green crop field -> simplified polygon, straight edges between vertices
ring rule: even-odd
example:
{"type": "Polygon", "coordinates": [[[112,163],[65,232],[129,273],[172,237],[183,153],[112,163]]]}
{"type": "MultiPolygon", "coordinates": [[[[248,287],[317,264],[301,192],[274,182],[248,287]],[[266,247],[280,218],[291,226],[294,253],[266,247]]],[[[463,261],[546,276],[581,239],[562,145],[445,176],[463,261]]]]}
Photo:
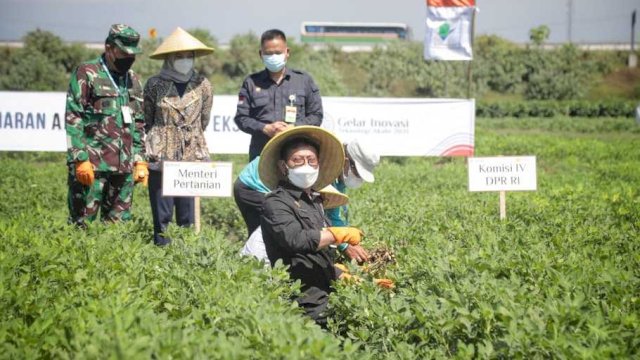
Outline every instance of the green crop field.
{"type": "MultiPolygon", "coordinates": [[[[365,246],[394,254],[396,263],[386,263],[376,271],[397,282],[394,290],[377,289],[364,272],[362,284],[338,284],[330,302],[331,320],[328,331],[318,328],[289,301],[299,285],[289,283],[285,268],[266,269],[257,261],[237,256],[245,229],[232,199],[203,199],[203,231],[197,236],[189,229],[171,228],[174,244],[160,249],[151,244],[152,227],[146,188],[136,187],[132,222],[115,225],[93,224],[84,232],[66,225],[66,171],[63,154],[0,153],[0,358],[154,358],[380,359],[385,358],[638,358],[640,354],[640,126],[629,118],[558,118],[477,119],[476,156],[513,155],[537,155],[538,191],[507,193],[507,220],[498,220],[498,193],[468,193],[465,159],[385,158],[376,174],[376,182],[351,192],[353,222],[366,232],[365,246]]],[[[237,174],[246,157],[214,156],[218,160],[233,160],[237,174]]]]}

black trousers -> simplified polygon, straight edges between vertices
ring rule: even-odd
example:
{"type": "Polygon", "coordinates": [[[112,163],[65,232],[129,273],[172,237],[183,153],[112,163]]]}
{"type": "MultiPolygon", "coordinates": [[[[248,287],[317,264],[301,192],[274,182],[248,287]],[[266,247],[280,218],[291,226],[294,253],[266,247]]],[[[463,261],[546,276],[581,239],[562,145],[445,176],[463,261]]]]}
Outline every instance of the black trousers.
{"type": "Polygon", "coordinates": [[[311,287],[302,293],[296,300],[299,306],[304,310],[305,314],[314,320],[317,324],[323,328],[327,329],[327,311],[329,300],[329,293],[316,287],[311,287]]]}
{"type": "Polygon", "coordinates": [[[195,221],[194,200],[192,197],[162,197],[162,171],[149,170],[149,196],[153,219],[154,229],[154,243],[157,245],[166,245],[170,243],[171,239],[164,236],[167,226],[172,221],[174,206],[176,211],[176,221],[177,225],[186,227],[193,225],[195,221]]]}
{"type": "Polygon", "coordinates": [[[265,198],[265,194],[250,188],[238,179],[234,183],[234,199],[241,213],[247,227],[249,237],[260,225],[260,217],[262,213],[262,206],[265,198]]]}

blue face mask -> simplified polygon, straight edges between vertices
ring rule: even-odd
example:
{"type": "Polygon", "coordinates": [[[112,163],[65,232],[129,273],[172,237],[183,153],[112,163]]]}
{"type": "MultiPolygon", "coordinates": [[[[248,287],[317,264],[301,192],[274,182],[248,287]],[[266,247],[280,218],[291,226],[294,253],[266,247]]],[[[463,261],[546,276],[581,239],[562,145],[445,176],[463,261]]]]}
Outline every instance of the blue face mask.
{"type": "Polygon", "coordinates": [[[283,54],[262,55],[263,62],[266,68],[271,72],[278,72],[283,69],[286,63],[286,53],[281,53],[283,54]]]}

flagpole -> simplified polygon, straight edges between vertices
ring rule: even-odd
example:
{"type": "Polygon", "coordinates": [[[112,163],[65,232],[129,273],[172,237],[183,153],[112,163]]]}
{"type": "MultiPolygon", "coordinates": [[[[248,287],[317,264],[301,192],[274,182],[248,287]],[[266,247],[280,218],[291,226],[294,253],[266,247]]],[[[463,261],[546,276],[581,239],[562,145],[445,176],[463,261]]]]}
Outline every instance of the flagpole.
{"type": "Polygon", "coordinates": [[[635,35],[636,15],[636,11],[635,9],[632,13],[631,20],[631,36],[630,51],[629,55],[628,64],[629,68],[633,68],[637,67],[637,56],[635,52],[635,35]]]}
{"type": "MultiPolygon", "coordinates": [[[[471,99],[472,76],[472,69],[473,59],[468,61],[467,68],[467,83],[468,81],[467,90],[467,99],[471,99]]],[[[476,9],[474,6],[474,10],[472,15],[471,24],[471,37],[470,41],[472,50],[474,48],[473,43],[474,45],[475,29],[475,23],[476,9]]],[[[468,163],[468,156],[464,156],[466,166],[468,163]]],[[[477,0],[474,5],[477,7],[477,0]]]]}
{"type": "MultiPolygon", "coordinates": [[[[467,83],[468,81],[467,90],[467,99],[471,99],[472,76],[472,66],[473,60],[469,60],[467,66],[467,83]]],[[[474,43],[475,31],[475,23],[476,11],[474,7],[474,9],[471,21],[471,37],[470,41],[472,50],[474,48],[473,43],[474,43]]],[[[476,2],[476,8],[477,6],[477,0],[476,2]]]]}

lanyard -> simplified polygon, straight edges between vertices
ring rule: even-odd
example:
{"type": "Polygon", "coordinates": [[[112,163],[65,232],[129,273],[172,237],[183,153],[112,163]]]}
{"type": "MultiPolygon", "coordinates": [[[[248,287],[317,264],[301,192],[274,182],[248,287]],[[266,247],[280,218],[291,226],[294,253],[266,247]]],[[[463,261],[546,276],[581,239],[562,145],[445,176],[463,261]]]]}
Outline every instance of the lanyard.
{"type": "Polygon", "coordinates": [[[123,93],[114,80],[109,70],[104,62],[102,58],[100,58],[100,62],[104,70],[107,74],[109,78],[116,90],[120,96],[124,96],[126,92],[126,88],[128,81],[128,72],[126,73],[125,78],[125,86],[124,84],[125,89],[123,93]]]}

